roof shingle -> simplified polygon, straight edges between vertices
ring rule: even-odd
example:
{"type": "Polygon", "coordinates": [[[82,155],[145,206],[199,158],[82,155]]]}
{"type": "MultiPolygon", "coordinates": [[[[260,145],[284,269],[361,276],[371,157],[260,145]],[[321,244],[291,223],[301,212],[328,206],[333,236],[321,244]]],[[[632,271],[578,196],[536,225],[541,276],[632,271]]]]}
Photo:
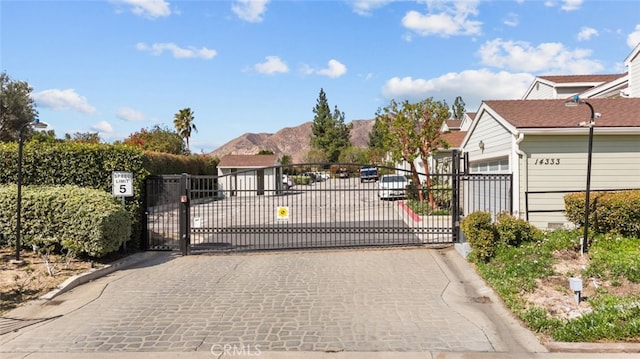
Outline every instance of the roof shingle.
{"type": "MultiPolygon", "coordinates": [[[[492,100],[483,102],[505,120],[517,128],[562,128],[577,127],[580,122],[590,120],[590,111],[587,105],[582,104],[577,107],[565,107],[565,99],[554,99],[552,100],[492,100]]],[[[640,98],[595,98],[586,100],[593,106],[594,112],[602,114],[596,121],[595,127],[640,127],[640,98]]]]}
{"type": "Polygon", "coordinates": [[[218,164],[218,167],[238,167],[255,168],[268,167],[273,166],[277,164],[277,155],[227,155],[222,158],[218,164]]]}

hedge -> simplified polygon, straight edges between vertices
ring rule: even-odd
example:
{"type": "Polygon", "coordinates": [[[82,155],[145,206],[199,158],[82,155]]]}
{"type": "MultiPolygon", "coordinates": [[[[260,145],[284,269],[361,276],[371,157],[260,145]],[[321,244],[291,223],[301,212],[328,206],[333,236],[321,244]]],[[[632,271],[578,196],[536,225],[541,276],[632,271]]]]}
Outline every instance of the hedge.
{"type": "MultiPolygon", "coordinates": [[[[22,188],[21,215],[21,246],[29,246],[45,241],[65,250],[98,258],[119,249],[120,245],[129,239],[131,234],[131,220],[129,214],[114,197],[104,191],[67,185],[68,186],[26,186],[22,188]]],[[[17,189],[15,185],[2,185],[0,189],[0,232],[7,234],[8,243],[16,243],[15,229],[17,224],[16,211],[17,189]]]]}
{"type": "MultiPolygon", "coordinates": [[[[112,180],[111,175],[113,171],[131,172],[133,176],[133,186],[134,196],[125,200],[125,205],[131,219],[131,248],[141,248],[142,230],[144,211],[144,182],[148,175],[185,173],[196,174],[216,174],[216,159],[202,155],[182,156],[164,153],[146,152],[126,145],[92,144],[69,142],[46,143],[33,141],[25,144],[23,150],[23,185],[73,185],[100,190],[112,194],[112,180]]],[[[0,143],[0,184],[15,184],[17,180],[17,143],[0,143]]]]}
{"type": "MultiPolygon", "coordinates": [[[[599,233],[607,233],[614,232],[626,236],[640,238],[640,190],[632,190],[630,191],[604,192],[591,192],[590,197],[589,224],[591,229],[599,233]]],[[[584,226],[584,217],[585,193],[572,193],[564,196],[565,208],[565,213],[568,220],[579,226],[584,226]]]]}

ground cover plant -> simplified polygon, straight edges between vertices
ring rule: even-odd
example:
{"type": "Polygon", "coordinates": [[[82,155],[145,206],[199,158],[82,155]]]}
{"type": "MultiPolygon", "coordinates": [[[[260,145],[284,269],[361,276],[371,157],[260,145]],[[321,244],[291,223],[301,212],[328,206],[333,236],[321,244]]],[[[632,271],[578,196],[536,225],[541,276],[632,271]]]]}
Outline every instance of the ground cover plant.
{"type": "Polygon", "coordinates": [[[488,258],[481,256],[471,257],[481,275],[503,299],[505,303],[530,329],[539,334],[543,341],[590,342],[640,342],[640,239],[613,235],[596,235],[587,253],[582,254],[580,250],[581,230],[568,230],[560,229],[520,243],[510,243],[505,240],[497,240],[495,253],[488,258]],[[580,277],[583,283],[583,291],[579,302],[569,286],[570,277],[580,277]]]}

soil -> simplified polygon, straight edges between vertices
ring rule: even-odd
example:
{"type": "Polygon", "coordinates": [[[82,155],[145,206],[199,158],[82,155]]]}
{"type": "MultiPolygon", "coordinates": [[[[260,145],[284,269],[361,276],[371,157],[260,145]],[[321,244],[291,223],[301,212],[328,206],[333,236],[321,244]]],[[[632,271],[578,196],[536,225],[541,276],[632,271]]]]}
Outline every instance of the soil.
{"type": "Polygon", "coordinates": [[[640,283],[633,283],[623,279],[613,285],[610,281],[603,282],[593,278],[587,278],[581,277],[581,273],[588,265],[588,255],[582,255],[574,251],[564,250],[553,253],[557,261],[554,267],[554,275],[542,280],[538,280],[536,290],[525,295],[524,299],[533,306],[546,308],[551,317],[566,319],[571,319],[593,311],[586,299],[595,294],[598,288],[605,288],[609,293],[621,296],[635,295],[640,292],[640,283]],[[574,276],[582,278],[582,290],[578,303],[578,298],[570,287],[569,279],[574,276]]]}
{"type": "Polygon", "coordinates": [[[20,255],[21,263],[15,263],[15,248],[0,247],[0,316],[28,301],[36,299],[54,289],[70,277],[86,272],[93,267],[97,268],[124,256],[120,253],[103,259],[98,262],[82,258],[74,258],[68,261],[64,256],[51,255],[49,262],[50,274],[44,259],[32,251],[21,250],[20,255]]]}

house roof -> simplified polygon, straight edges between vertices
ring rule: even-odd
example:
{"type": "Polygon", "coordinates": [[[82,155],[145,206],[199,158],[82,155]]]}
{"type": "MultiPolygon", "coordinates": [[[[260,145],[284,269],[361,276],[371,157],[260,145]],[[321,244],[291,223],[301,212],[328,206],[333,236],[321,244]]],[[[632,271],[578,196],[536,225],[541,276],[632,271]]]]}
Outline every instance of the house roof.
{"type": "Polygon", "coordinates": [[[558,75],[542,76],[538,76],[539,79],[541,79],[558,84],[588,83],[601,83],[613,81],[617,79],[626,75],[626,73],[621,74],[611,74],[589,75],[558,75]]]}
{"type": "Polygon", "coordinates": [[[257,168],[275,166],[278,162],[277,155],[227,155],[222,158],[218,164],[218,168],[223,167],[230,168],[228,167],[239,168],[257,168]]]}
{"type": "Polygon", "coordinates": [[[449,129],[459,129],[462,123],[462,120],[458,120],[452,119],[446,121],[446,124],[449,129]]]}
{"type": "Polygon", "coordinates": [[[450,148],[460,148],[463,140],[464,139],[467,132],[468,131],[452,131],[454,132],[443,133],[440,137],[445,140],[449,143],[450,148]]]}
{"type": "MultiPolygon", "coordinates": [[[[481,108],[485,106],[516,128],[576,128],[580,122],[590,120],[590,110],[587,105],[582,104],[577,107],[565,107],[565,99],[551,100],[505,100],[483,101],[481,108]]],[[[587,101],[592,105],[595,112],[602,114],[596,121],[595,127],[640,127],[640,98],[592,98],[587,101]]]]}

